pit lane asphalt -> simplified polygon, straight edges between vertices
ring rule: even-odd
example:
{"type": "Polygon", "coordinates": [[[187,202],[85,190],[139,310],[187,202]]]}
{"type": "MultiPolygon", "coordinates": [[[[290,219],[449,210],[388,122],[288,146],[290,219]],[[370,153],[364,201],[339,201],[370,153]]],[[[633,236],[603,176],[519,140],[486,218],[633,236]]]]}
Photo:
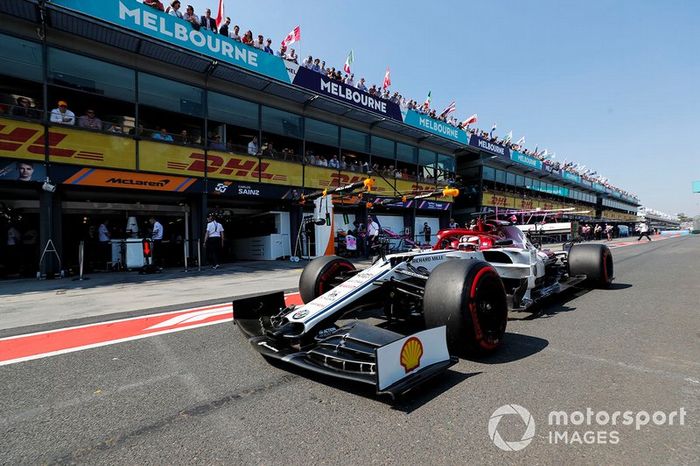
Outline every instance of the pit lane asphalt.
{"type": "MultiPolygon", "coordinates": [[[[617,265],[613,289],[577,293],[543,306],[540,317],[529,319],[527,314],[511,314],[505,346],[493,357],[478,361],[462,360],[447,374],[393,405],[356,386],[299,375],[270,365],[254,352],[230,323],[0,367],[0,463],[179,464],[184,463],[345,464],[368,463],[395,464],[531,463],[620,464],[700,464],[700,314],[700,237],[686,237],[612,250],[617,265]],[[551,410],[584,411],[588,407],[596,411],[687,411],[685,426],[616,426],[620,439],[617,445],[550,445],[547,416],[551,410]],[[532,412],[537,432],[531,444],[519,452],[503,452],[494,446],[487,433],[488,420],[496,408],[513,402],[532,412]]],[[[525,425],[513,417],[505,417],[498,430],[506,440],[520,440],[525,425]]],[[[611,431],[611,426],[569,427],[559,431],[611,431]]]]}

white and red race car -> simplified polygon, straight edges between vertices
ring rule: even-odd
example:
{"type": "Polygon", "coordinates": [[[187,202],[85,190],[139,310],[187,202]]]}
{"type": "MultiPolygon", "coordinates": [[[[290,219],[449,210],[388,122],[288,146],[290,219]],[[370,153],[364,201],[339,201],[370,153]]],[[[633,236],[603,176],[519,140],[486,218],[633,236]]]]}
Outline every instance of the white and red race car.
{"type": "Polygon", "coordinates": [[[488,353],[496,350],[502,342],[506,328],[508,311],[525,311],[538,301],[573,286],[608,287],[613,279],[613,260],[609,249],[603,244],[574,244],[557,253],[536,249],[519,229],[505,222],[493,221],[479,224],[477,230],[444,230],[439,232],[436,249],[426,251],[417,251],[378,257],[371,266],[359,271],[349,260],[334,256],[316,258],[303,269],[298,288],[305,305],[285,307],[282,292],[233,301],[234,319],[255,349],[266,357],[335,377],[374,385],[379,394],[399,395],[456,364],[458,355],[488,353]]]}

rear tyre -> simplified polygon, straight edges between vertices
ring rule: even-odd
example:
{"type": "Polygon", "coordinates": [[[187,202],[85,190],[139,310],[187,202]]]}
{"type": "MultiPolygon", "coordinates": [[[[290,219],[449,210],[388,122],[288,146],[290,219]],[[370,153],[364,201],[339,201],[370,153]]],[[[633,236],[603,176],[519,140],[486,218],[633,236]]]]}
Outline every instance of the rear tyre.
{"type": "Polygon", "coordinates": [[[324,256],[315,259],[305,266],[301,275],[299,282],[299,291],[303,302],[307,303],[333,288],[337,284],[339,276],[343,273],[355,270],[355,266],[348,260],[337,256],[324,256]]]}
{"type": "Polygon", "coordinates": [[[425,287],[423,306],[424,319],[428,329],[446,325],[447,343],[449,353],[457,355],[483,355],[495,351],[501,344],[505,333],[508,311],[505,288],[496,270],[486,262],[475,260],[464,260],[454,259],[438,265],[431,273],[425,287]]]}
{"type": "Polygon", "coordinates": [[[613,272],[614,272],[613,259],[609,248],[603,244],[576,244],[571,247],[568,256],[568,265],[570,275],[586,275],[588,284],[594,287],[601,288],[608,288],[611,284],[614,277],[613,272]]]}

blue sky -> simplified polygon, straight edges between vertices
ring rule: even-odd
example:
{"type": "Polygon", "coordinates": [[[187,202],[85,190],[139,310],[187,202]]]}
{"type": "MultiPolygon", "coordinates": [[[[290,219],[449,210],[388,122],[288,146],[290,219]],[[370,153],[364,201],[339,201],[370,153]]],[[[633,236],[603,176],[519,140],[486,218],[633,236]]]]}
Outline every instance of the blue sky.
{"type": "MultiPolygon", "coordinates": [[[[501,136],[512,129],[516,140],[525,135],[527,147],[547,148],[559,160],[573,160],[597,170],[618,186],[638,194],[646,206],[671,213],[700,214],[700,194],[691,194],[691,181],[700,179],[700,74],[700,1],[663,1],[475,0],[433,2],[423,1],[283,1],[249,2],[225,0],[226,12],[234,24],[272,38],[276,44],[298,23],[303,35],[296,52],[325,59],[330,66],[341,66],[351,47],[355,53],[354,74],[380,84],[387,64],[391,67],[393,87],[405,96],[423,100],[431,89],[434,107],[442,109],[454,98],[460,118],[477,112],[482,129],[497,123],[501,136]]],[[[208,6],[215,12],[218,0],[190,0],[199,14],[208,6]]]]}

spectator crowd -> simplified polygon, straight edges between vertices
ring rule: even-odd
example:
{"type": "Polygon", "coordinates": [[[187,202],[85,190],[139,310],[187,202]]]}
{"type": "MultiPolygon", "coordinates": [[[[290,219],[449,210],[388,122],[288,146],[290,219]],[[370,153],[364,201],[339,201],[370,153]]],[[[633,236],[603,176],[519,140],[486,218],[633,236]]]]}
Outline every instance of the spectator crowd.
{"type": "MultiPolygon", "coordinates": [[[[499,138],[493,135],[495,128],[490,132],[473,128],[453,115],[455,107],[451,105],[440,113],[430,107],[430,96],[422,103],[414,99],[407,100],[397,91],[392,92],[387,85],[379,86],[375,84],[368,85],[364,77],[356,80],[354,73],[342,72],[334,67],[327,66],[325,60],[309,55],[300,65],[310,70],[323,75],[332,80],[354,87],[371,95],[397,104],[406,109],[412,110],[465,131],[471,135],[475,135],[538,159],[549,169],[555,171],[563,171],[578,176],[587,181],[600,184],[623,195],[636,198],[637,196],[614,186],[603,176],[574,162],[559,162],[547,155],[546,151],[530,150],[517,143],[512,142],[510,136],[499,138]]],[[[204,28],[273,55],[272,41],[268,36],[266,40],[262,34],[258,34],[256,40],[252,31],[248,30],[241,36],[239,24],[231,27],[231,18],[226,16],[224,23],[217,29],[216,21],[211,17],[211,10],[206,8],[205,15],[197,17],[192,6],[188,5],[184,14],[180,12],[181,4],[179,0],[173,0],[167,8],[160,0],[142,0],[146,5],[189,22],[196,29],[204,28]]],[[[323,156],[316,157],[308,152],[304,158],[308,164],[352,170],[366,172],[371,170],[367,163],[349,163],[344,160],[327,160],[323,156]]],[[[372,171],[400,178],[416,178],[415,174],[411,175],[404,170],[395,169],[391,166],[371,167],[372,171]]],[[[276,54],[283,59],[299,65],[299,58],[293,48],[287,48],[283,42],[276,54]]]]}
{"type": "MultiPolygon", "coordinates": [[[[196,30],[208,30],[294,63],[339,82],[401,106],[465,131],[470,135],[474,135],[537,159],[549,170],[567,172],[591,183],[597,183],[622,195],[637,198],[637,196],[611,184],[608,179],[594,171],[574,162],[558,162],[545,151],[531,150],[522,146],[523,138],[516,143],[512,142],[511,135],[501,138],[494,135],[495,127],[489,132],[470,127],[467,122],[476,120],[475,116],[461,123],[453,114],[455,108],[454,103],[440,113],[430,107],[430,96],[422,103],[414,99],[407,100],[397,91],[392,92],[389,87],[390,80],[386,80],[382,86],[374,84],[368,85],[364,76],[356,80],[355,75],[326,65],[326,61],[310,55],[300,63],[295,49],[282,44],[275,54],[272,45],[272,39],[261,34],[255,35],[250,29],[241,34],[241,27],[235,23],[232,27],[230,17],[226,17],[219,27],[216,23],[216,19],[211,16],[211,9],[207,8],[204,15],[198,16],[191,4],[183,9],[180,0],[167,1],[167,6],[160,0],[143,0],[143,4],[187,22],[196,30]]],[[[345,158],[317,156],[308,150],[303,159],[308,164],[359,172],[373,172],[389,177],[412,179],[428,182],[434,181],[428,178],[422,179],[420,174],[389,165],[381,166],[374,164],[371,168],[367,162],[349,161],[345,158]]],[[[66,100],[60,100],[49,116],[50,123],[65,125],[74,125],[83,128],[124,134],[125,130],[120,124],[103,123],[92,108],[87,108],[79,118],[69,109],[66,100]]],[[[141,128],[132,128],[129,134],[149,137],[159,141],[189,144],[197,142],[183,129],[180,135],[173,136],[164,128],[158,128],[154,131],[145,131],[141,128]]],[[[32,106],[28,98],[20,96],[10,112],[16,116],[37,119],[41,117],[41,111],[32,106]]],[[[271,142],[254,151],[259,155],[287,160],[299,159],[291,149],[276,150],[271,142]]],[[[212,135],[208,142],[210,148],[217,150],[226,150],[227,146],[218,135],[212,135]]]]}

